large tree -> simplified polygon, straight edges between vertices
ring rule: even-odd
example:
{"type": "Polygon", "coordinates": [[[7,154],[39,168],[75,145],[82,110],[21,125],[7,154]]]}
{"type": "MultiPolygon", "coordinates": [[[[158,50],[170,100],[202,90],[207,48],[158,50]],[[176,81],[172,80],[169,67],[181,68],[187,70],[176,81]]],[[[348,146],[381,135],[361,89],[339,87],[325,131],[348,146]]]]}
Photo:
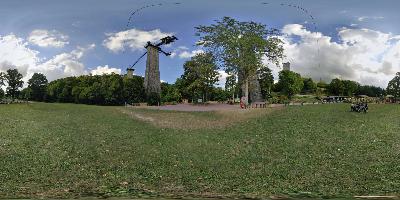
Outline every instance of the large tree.
{"type": "Polygon", "coordinates": [[[360,84],[354,81],[348,80],[343,80],[342,83],[343,81],[344,89],[344,95],[349,96],[353,96],[356,92],[358,89],[360,85],[360,84]]]}
{"type": "Polygon", "coordinates": [[[187,89],[192,92],[194,97],[197,94],[202,94],[203,101],[208,101],[208,95],[214,84],[218,82],[219,78],[218,67],[215,62],[214,56],[210,53],[201,53],[196,55],[190,60],[185,62],[184,67],[184,73],[183,77],[187,80],[189,84],[187,89]]]}
{"type": "Polygon", "coordinates": [[[328,87],[329,88],[329,92],[333,95],[343,95],[345,90],[345,87],[343,83],[340,79],[337,78],[332,80],[328,87]]]}
{"type": "Polygon", "coordinates": [[[300,74],[287,70],[284,70],[279,73],[279,78],[278,85],[282,92],[290,98],[291,98],[296,94],[300,93],[300,92],[302,89],[304,84],[301,76],[300,75],[300,74]]]}
{"type": "Polygon", "coordinates": [[[317,88],[317,84],[311,79],[313,78],[304,78],[303,81],[304,86],[303,87],[302,92],[305,93],[312,93],[316,92],[317,88]]]}
{"type": "Polygon", "coordinates": [[[48,81],[45,75],[44,75],[40,73],[34,73],[31,79],[28,80],[28,88],[29,88],[31,92],[30,95],[30,99],[37,101],[43,101],[45,97],[47,88],[48,81]]]}
{"type": "Polygon", "coordinates": [[[263,58],[278,64],[283,55],[282,41],[278,37],[274,37],[279,33],[276,29],[268,29],[265,25],[254,22],[241,22],[229,17],[224,17],[221,21],[217,20],[216,23],[209,26],[200,26],[196,27],[198,36],[200,36],[200,41],[196,44],[203,46],[208,52],[212,52],[216,57],[218,61],[228,74],[237,74],[241,80],[245,85],[244,92],[246,100],[248,103],[249,80],[250,78],[255,76],[258,69],[260,69],[263,65],[263,58]]]}
{"type": "Polygon", "coordinates": [[[399,98],[400,96],[400,72],[397,72],[395,77],[390,81],[389,82],[387,88],[387,93],[394,96],[397,101],[398,96],[399,98]]]}
{"type": "Polygon", "coordinates": [[[260,86],[261,92],[264,99],[267,99],[271,94],[272,87],[274,83],[274,78],[272,74],[272,72],[268,67],[264,66],[265,67],[262,67],[257,71],[258,79],[260,86]]]}
{"type": "Polygon", "coordinates": [[[19,93],[19,87],[20,89],[23,85],[23,80],[22,82],[23,75],[19,73],[17,69],[11,69],[7,70],[6,78],[7,84],[7,95],[11,97],[12,99],[13,100],[18,97],[19,93]]]}

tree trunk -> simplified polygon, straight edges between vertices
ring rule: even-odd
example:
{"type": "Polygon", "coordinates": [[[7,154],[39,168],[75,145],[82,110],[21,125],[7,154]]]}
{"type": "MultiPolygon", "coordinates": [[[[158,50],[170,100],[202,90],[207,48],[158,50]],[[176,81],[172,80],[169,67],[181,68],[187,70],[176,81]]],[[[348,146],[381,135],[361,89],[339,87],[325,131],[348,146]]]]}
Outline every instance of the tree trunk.
{"type": "Polygon", "coordinates": [[[249,91],[249,77],[246,77],[245,82],[245,102],[244,102],[247,106],[249,102],[249,95],[248,97],[249,91]]]}

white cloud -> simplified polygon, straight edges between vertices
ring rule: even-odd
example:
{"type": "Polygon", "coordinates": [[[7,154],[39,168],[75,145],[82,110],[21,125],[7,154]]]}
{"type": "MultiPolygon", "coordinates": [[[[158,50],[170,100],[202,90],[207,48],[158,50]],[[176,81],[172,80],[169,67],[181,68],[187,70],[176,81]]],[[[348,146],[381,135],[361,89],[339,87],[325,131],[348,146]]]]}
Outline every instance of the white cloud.
{"type": "Polygon", "coordinates": [[[384,19],[384,17],[382,16],[371,16],[373,17],[367,16],[360,16],[362,17],[358,17],[357,20],[361,22],[371,19],[372,20],[377,20],[384,19]]]}
{"type": "Polygon", "coordinates": [[[78,47],[73,51],[56,55],[52,58],[46,60],[38,56],[39,52],[31,49],[28,47],[28,43],[23,39],[18,37],[13,34],[2,36],[0,36],[0,71],[4,71],[11,68],[14,69],[18,69],[20,73],[25,77],[23,79],[25,83],[35,73],[42,73],[46,75],[49,81],[64,77],[81,75],[88,73],[84,65],[81,60],[87,52],[95,47],[94,43],[85,47],[78,47]]]}
{"type": "MultiPolygon", "coordinates": [[[[286,35],[280,38],[285,42],[284,46],[287,57],[287,61],[291,61],[291,69],[305,76],[311,77],[316,80],[323,79],[321,80],[329,81],[334,78],[348,79],[360,82],[362,84],[370,84],[385,87],[390,79],[396,74],[393,73],[400,70],[400,61],[399,56],[400,45],[399,36],[388,33],[367,29],[356,29],[342,28],[338,30],[338,36],[340,41],[336,42],[330,37],[318,32],[312,32],[305,29],[302,25],[296,24],[289,24],[283,27],[282,32],[286,35]]],[[[275,78],[280,69],[272,66],[275,78]]]]}
{"type": "Polygon", "coordinates": [[[203,53],[204,53],[204,51],[200,49],[196,50],[190,51],[184,51],[180,52],[178,56],[179,56],[179,58],[185,59],[190,58],[198,54],[203,53]]]}
{"type": "Polygon", "coordinates": [[[68,40],[68,36],[65,35],[55,30],[36,29],[31,32],[28,38],[28,41],[33,44],[42,47],[54,47],[59,48],[63,47],[67,44],[69,44],[68,40]]]}
{"type": "Polygon", "coordinates": [[[106,64],[103,68],[103,66],[99,66],[95,69],[91,70],[90,73],[94,75],[110,74],[112,73],[121,74],[121,69],[112,67],[110,67],[107,65],[106,64]]]}
{"type": "Polygon", "coordinates": [[[219,76],[219,80],[217,84],[219,86],[223,88],[225,88],[226,78],[230,75],[228,74],[223,70],[218,70],[219,76]]]}
{"type": "Polygon", "coordinates": [[[160,31],[162,30],[158,29],[157,29],[149,31],[145,31],[137,29],[132,29],[128,30],[115,33],[110,33],[106,34],[107,38],[107,39],[103,41],[103,45],[110,50],[115,53],[119,52],[123,50],[128,47],[129,48],[133,51],[140,50],[144,50],[144,47],[148,41],[153,42],[154,42],[160,39],[169,35],[172,35],[172,33],[165,33],[160,31]]]}

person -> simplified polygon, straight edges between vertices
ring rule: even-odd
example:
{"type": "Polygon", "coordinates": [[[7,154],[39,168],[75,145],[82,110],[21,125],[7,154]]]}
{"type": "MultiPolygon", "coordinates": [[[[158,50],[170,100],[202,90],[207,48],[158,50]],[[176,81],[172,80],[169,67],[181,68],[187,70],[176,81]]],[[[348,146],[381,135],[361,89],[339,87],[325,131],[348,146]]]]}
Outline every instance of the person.
{"type": "Polygon", "coordinates": [[[246,109],[247,107],[246,98],[244,95],[242,98],[241,96],[240,102],[240,106],[242,109],[246,109]]]}

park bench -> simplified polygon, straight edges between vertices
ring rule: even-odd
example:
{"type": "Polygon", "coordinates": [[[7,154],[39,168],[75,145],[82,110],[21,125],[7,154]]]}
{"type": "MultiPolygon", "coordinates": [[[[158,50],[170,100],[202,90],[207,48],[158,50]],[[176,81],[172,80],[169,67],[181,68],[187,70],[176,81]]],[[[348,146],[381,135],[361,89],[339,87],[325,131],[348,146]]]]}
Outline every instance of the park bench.
{"type": "Polygon", "coordinates": [[[267,102],[256,102],[252,103],[252,108],[266,108],[267,106],[267,102]]]}

